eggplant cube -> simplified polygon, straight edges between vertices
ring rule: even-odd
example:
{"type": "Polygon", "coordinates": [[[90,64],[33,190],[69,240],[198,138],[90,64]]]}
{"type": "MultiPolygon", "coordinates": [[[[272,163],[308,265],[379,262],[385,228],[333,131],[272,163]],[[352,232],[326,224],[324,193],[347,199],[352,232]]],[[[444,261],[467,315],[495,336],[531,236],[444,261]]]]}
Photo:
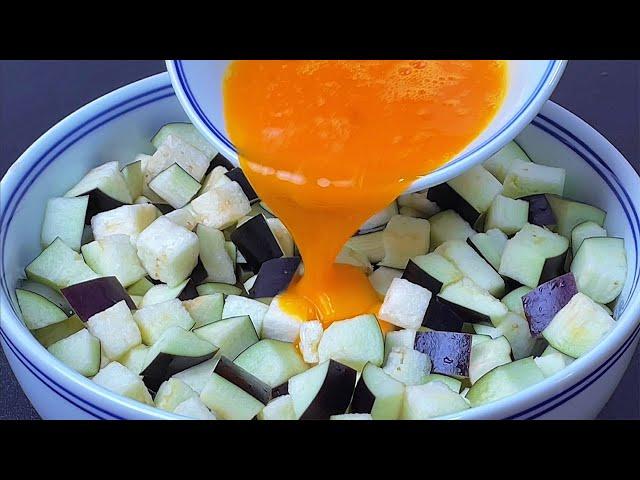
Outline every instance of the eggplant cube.
{"type": "Polygon", "coordinates": [[[91,170],[70,190],[63,196],[68,197],[74,197],[86,194],[95,190],[99,190],[113,199],[123,203],[132,203],[131,195],[125,179],[119,168],[118,161],[112,161],[99,166],[91,170]]]}
{"type": "Polygon", "coordinates": [[[160,385],[155,396],[154,401],[156,407],[169,412],[173,412],[176,407],[181,403],[190,398],[198,398],[198,394],[185,383],[177,378],[171,378],[160,385]]]}
{"type": "Polygon", "coordinates": [[[208,191],[192,200],[191,205],[199,219],[204,225],[218,229],[223,229],[232,225],[252,210],[248,199],[239,184],[235,182],[230,183],[218,186],[208,191]]]}
{"type": "Polygon", "coordinates": [[[47,201],[44,219],[41,232],[41,244],[44,249],[47,246],[58,237],[62,239],[69,247],[76,251],[80,250],[81,243],[89,197],[87,196],[73,198],[52,198],[47,201]]]}
{"type": "Polygon", "coordinates": [[[118,362],[111,362],[99,371],[92,379],[97,384],[113,392],[149,405],[153,405],[153,400],[147,388],[140,377],[129,370],[118,362]]]}
{"type": "Polygon", "coordinates": [[[83,329],[73,334],[54,343],[48,347],[48,351],[55,357],[63,363],[74,370],[87,377],[91,377],[97,373],[100,367],[101,352],[101,348],[99,340],[93,336],[86,329],[83,329]]]}
{"type": "Polygon", "coordinates": [[[162,335],[167,329],[173,326],[178,326],[188,330],[193,326],[195,322],[184,307],[179,299],[173,299],[168,301],[147,306],[134,312],[133,317],[139,328],[142,336],[142,340],[145,344],[150,345],[154,344],[162,335]]]}
{"type": "Polygon", "coordinates": [[[405,388],[403,384],[396,380],[386,373],[380,368],[371,364],[365,366],[356,386],[351,404],[351,412],[356,413],[370,414],[373,419],[380,420],[394,420],[398,419],[401,413],[402,403],[405,388]]]}
{"type": "Polygon", "coordinates": [[[258,415],[258,420],[296,420],[294,405],[291,396],[287,394],[275,398],[270,401],[258,415]]]}
{"type": "Polygon", "coordinates": [[[158,147],[152,157],[147,160],[144,170],[145,184],[149,184],[159,173],[165,170],[173,164],[177,164],[198,182],[203,178],[210,163],[210,159],[198,149],[187,143],[178,136],[169,134],[158,147]]]}
{"type": "Polygon", "coordinates": [[[381,263],[384,266],[401,269],[405,268],[408,262],[412,257],[425,254],[428,252],[430,241],[430,224],[428,220],[397,215],[390,219],[383,233],[383,239],[385,255],[381,263]]]}
{"type": "Polygon", "coordinates": [[[86,262],[92,270],[103,276],[115,276],[125,289],[144,277],[147,272],[142,266],[137,255],[136,249],[131,243],[127,235],[118,234],[104,237],[82,246],[82,253],[86,262]]]}
{"type": "Polygon", "coordinates": [[[528,322],[532,335],[539,335],[548,325],[553,319],[556,314],[567,304],[574,295],[578,292],[573,274],[569,273],[546,282],[522,297],[522,302],[524,314],[528,322]]]}
{"type": "Polygon", "coordinates": [[[191,397],[178,405],[173,411],[173,413],[195,420],[217,420],[216,416],[212,413],[200,399],[199,397],[191,397]]]}
{"type": "Polygon", "coordinates": [[[259,301],[236,295],[228,295],[225,300],[222,315],[223,319],[246,315],[250,317],[256,332],[260,332],[262,328],[263,320],[269,308],[270,307],[259,301]]]}
{"type": "Polygon", "coordinates": [[[130,309],[135,309],[135,305],[129,295],[115,277],[100,277],[98,278],[75,284],[64,288],[61,291],[65,298],[78,316],[84,321],[88,321],[90,317],[124,300],[130,309]]]}
{"type": "Polygon", "coordinates": [[[418,385],[425,382],[431,370],[432,362],[427,354],[417,351],[412,348],[398,347],[394,347],[388,354],[386,361],[383,368],[384,372],[406,385],[418,385]]]}
{"type": "Polygon", "coordinates": [[[279,297],[275,297],[271,303],[263,319],[261,334],[261,338],[269,338],[289,342],[294,342],[297,340],[302,323],[304,323],[304,319],[291,314],[282,309],[279,297]]]}
{"type": "Polygon", "coordinates": [[[94,239],[98,240],[111,235],[120,234],[128,235],[134,244],[138,235],[152,223],[156,218],[158,213],[156,207],[151,204],[137,204],[135,205],[124,205],[120,207],[100,213],[92,217],[91,224],[94,239]]]}
{"type": "Polygon", "coordinates": [[[305,362],[308,363],[319,363],[319,357],[318,349],[324,330],[322,324],[317,319],[312,321],[307,321],[302,323],[299,330],[299,348],[305,362]]]}
{"type": "Polygon", "coordinates": [[[471,408],[463,397],[457,393],[452,391],[448,386],[441,382],[437,381],[433,381],[422,385],[408,386],[405,393],[402,411],[402,419],[407,420],[423,420],[454,413],[471,408]]]}
{"type": "Polygon", "coordinates": [[[160,217],[141,233],[136,242],[138,255],[144,267],[152,278],[166,283],[172,287],[177,285],[187,278],[198,262],[198,237],[192,232],[164,218],[160,217]]]}
{"type": "MultiPolygon", "coordinates": [[[[403,272],[404,271],[387,267],[379,267],[368,276],[369,281],[378,294],[384,297],[386,294],[394,278],[400,278],[404,276],[403,272]]],[[[407,270],[413,262],[410,261],[407,266],[407,270]]],[[[411,281],[413,280],[409,279],[407,280],[411,281]]],[[[417,281],[412,283],[418,283],[417,281]]]]}
{"type": "Polygon", "coordinates": [[[469,377],[469,366],[471,350],[471,335],[463,333],[429,331],[431,332],[417,332],[415,342],[415,349],[429,356],[433,366],[433,372],[448,375],[452,375],[465,377],[469,377]]]}
{"type": "Polygon", "coordinates": [[[385,321],[402,328],[411,328],[416,329],[421,326],[430,301],[433,294],[427,289],[403,279],[396,278],[391,283],[379,312],[379,318],[385,321]]]}
{"type": "Polygon", "coordinates": [[[132,348],[140,344],[142,340],[139,329],[125,301],[120,301],[111,307],[90,317],[87,323],[88,330],[96,337],[100,340],[103,352],[109,359],[114,360],[119,358],[132,348]]]}

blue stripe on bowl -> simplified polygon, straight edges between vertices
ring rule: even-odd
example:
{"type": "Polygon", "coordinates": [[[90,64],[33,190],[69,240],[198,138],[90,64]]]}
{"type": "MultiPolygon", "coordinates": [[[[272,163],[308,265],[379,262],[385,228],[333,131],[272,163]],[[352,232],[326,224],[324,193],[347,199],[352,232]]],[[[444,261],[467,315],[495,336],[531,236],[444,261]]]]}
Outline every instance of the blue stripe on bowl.
{"type": "MultiPolygon", "coordinates": [[[[462,161],[474,154],[481,149],[485,147],[512,126],[537,98],[540,92],[547,82],[559,60],[550,60],[540,81],[530,96],[516,113],[504,126],[488,139],[468,152],[437,169],[437,171],[462,161]]],[[[233,144],[212,122],[204,112],[201,106],[196,99],[184,70],[183,60],[175,60],[173,61],[181,88],[199,119],[203,122],[214,136],[234,152],[237,153],[237,149],[233,144]]]]}
{"type": "MultiPolygon", "coordinates": [[[[146,97],[171,88],[169,84],[131,98],[105,110],[91,118],[64,136],[42,155],[24,175],[19,182],[19,186],[11,195],[7,202],[7,207],[0,217],[0,225],[4,225],[0,257],[4,266],[4,246],[9,225],[13,219],[17,206],[37,177],[63,152],[90,132],[131,111],[146,105],[174,95],[173,91],[150,99],[146,97]],[[89,129],[82,131],[88,125],[121,107],[127,106],[144,97],[145,101],[129,107],[103,120],[89,129]],[[61,146],[69,138],[68,144],[61,146]],[[76,138],[70,138],[77,133],[76,138]]],[[[583,142],[568,131],[543,115],[539,115],[532,124],[560,141],[576,152],[581,157],[605,180],[620,202],[631,226],[635,251],[638,252],[638,235],[640,224],[637,213],[631,206],[631,198],[604,161],[583,142]],[[608,170],[613,178],[614,185],[603,173],[600,166],[608,170]],[[589,155],[581,151],[580,147],[586,150],[589,155]],[[547,127],[543,122],[553,125],[547,127]]],[[[578,382],[555,396],[508,418],[536,418],[571,399],[593,383],[612,367],[634,342],[640,332],[639,325],[622,345],[601,365],[578,382]]],[[[0,328],[0,334],[16,357],[33,374],[50,389],[71,403],[96,418],[103,418],[81,406],[78,402],[113,418],[122,419],[122,417],[99,407],[81,398],[57,383],[31,362],[10,340],[5,332],[0,328]]],[[[0,279],[7,298],[11,298],[3,267],[0,279]]],[[[638,276],[636,274],[629,297],[635,293],[638,276]]],[[[12,304],[10,304],[15,315],[19,317],[12,304]]]]}

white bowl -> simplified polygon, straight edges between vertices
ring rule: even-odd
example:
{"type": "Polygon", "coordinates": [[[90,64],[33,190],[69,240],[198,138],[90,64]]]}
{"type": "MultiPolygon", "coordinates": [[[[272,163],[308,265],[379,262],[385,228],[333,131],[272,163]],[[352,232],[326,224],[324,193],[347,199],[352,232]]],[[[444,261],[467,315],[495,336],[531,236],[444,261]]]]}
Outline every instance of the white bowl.
{"type": "MultiPolygon", "coordinates": [[[[531,121],[547,101],[561,77],[567,61],[555,60],[508,60],[509,78],[507,92],[504,102],[492,121],[477,138],[453,159],[433,172],[415,181],[407,190],[415,191],[444,182],[460,174],[470,167],[485,160],[518,135],[531,121]]],[[[222,154],[237,165],[238,161],[237,152],[226,131],[223,112],[222,81],[229,60],[167,60],[167,69],[178,98],[191,121],[222,154]]]]}
{"type": "MultiPolygon", "coordinates": [[[[173,91],[167,74],[159,74],[122,88],[87,105],[57,124],[32,145],[8,171],[0,185],[0,340],[10,365],[31,402],[43,418],[90,419],[171,419],[173,415],[111,393],[68,368],[51,356],[35,339],[19,319],[14,289],[26,266],[40,251],[39,234],[46,200],[65,191],[81,178],[88,169],[108,160],[130,162],[137,152],[153,152],[149,140],[164,123],[187,120],[173,91]]],[[[618,151],[586,123],[557,105],[548,102],[530,126],[516,139],[536,162],[564,167],[568,171],[566,193],[578,199],[590,202],[607,210],[606,227],[610,234],[625,237],[629,266],[629,275],[616,312],[618,322],[611,334],[592,351],[552,377],[524,391],[495,403],[466,411],[451,417],[473,419],[502,418],[594,418],[611,395],[630,361],[640,334],[639,244],[640,240],[640,179],[618,151]]]]}

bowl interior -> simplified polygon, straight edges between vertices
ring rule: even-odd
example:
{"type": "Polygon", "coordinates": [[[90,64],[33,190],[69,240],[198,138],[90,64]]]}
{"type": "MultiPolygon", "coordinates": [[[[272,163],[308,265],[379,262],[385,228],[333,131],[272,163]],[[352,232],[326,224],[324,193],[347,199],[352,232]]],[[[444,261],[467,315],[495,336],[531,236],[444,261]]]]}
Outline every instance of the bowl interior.
{"type": "MultiPolygon", "coordinates": [[[[19,319],[14,289],[18,280],[24,277],[24,267],[40,253],[40,231],[46,202],[50,197],[62,195],[91,168],[107,161],[117,160],[123,164],[131,162],[137,152],[150,153],[154,150],[149,141],[158,129],[168,122],[188,120],[173,92],[166,76],[149,88],[143,89],[141,94],[124,96],[125,100],[114,109],[107,101],[102,108],[95,108],[89,112],[80,111],[56,127],[34,145],[11,170],[3,180],[1,192],[2,206],[0,213],[0,281],[3,295],[9,302],[15,316],[7,315],[8,309],[3,311],[2,329],[27,331],[19,319]]],[[[626,243],[629,268],[627,280],[615,312],[616,318],[622,314],[637,286],[640,269],[638,254],[638,220],[639,200],[637,179],[619,179],[611,169],[616,167],[595,160],[579,145],[580,141],[569,138],[544,115],[546,109],[517,137],[517,141],[535,162],[552,166],[561,166],[567,170],[566,195],[599,206],[608,212],[605,225],[610,235],[623,237],[626,243]]],[[[36,340],[29,337],[29,348],[41,349],[36,340]]]]}

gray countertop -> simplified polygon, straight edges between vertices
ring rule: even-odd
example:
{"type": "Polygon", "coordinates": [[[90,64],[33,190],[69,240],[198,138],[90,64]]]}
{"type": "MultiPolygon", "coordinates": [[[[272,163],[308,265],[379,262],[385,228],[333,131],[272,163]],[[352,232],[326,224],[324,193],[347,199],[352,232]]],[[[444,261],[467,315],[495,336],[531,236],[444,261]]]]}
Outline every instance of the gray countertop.
{"type": "MultiPolygon", "coordinates": [[[[146,61],[0,61],[0,175],[4,174],[13,161],[34,141],[51,126],[84,104],[116,88],[165,69],[162,60],[146,61]]],[[[571,61],[552,99],[586,120],[612,142],[640,172],[640,61],[571,61]]],[[[638,350],[619,386],[599,416],[603,419],[640,419],[640,350],[638,350]]],[[[37,414],[21,390],[0,349],[0,419],[38,419],[37,414]]]]}

